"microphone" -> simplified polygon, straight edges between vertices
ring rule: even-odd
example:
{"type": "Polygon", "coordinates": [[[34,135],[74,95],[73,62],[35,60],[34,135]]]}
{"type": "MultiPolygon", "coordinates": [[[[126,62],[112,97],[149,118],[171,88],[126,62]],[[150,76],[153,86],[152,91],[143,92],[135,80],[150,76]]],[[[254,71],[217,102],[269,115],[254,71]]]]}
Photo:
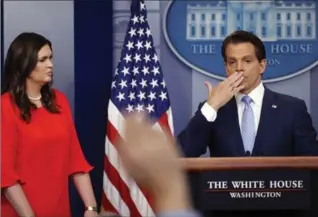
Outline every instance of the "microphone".
{"type": "Polygon", "coordinates": [[[245,156],[251,156],[251,152],[250,151],[246,151],[245,154],[245,156]]]}

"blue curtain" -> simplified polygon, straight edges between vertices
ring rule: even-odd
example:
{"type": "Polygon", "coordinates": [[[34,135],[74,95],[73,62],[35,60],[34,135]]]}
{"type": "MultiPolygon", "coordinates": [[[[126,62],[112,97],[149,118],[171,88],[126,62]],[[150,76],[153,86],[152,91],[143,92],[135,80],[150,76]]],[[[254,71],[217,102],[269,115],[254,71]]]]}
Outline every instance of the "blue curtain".
{"type": "MultiPolygon", "coordinates": [[[[94,169],[91,173],[91,177],[95,195],[98,203],[100,203],[101,199],[103,175],[104,146],[106,131],[107,108],[110,91],[113,67],[113,41],[112,37],[113,33],[113,3],[111,0],[107,1],[89,0],[74,0],[74,13],[75,49],[75,123],[81,145],[87,159],[94,169]]],[[[72,213],[74,217],[82,216],[84,207],[79,196],[72,183],[71,184],[70,192],[72,213]]]]}

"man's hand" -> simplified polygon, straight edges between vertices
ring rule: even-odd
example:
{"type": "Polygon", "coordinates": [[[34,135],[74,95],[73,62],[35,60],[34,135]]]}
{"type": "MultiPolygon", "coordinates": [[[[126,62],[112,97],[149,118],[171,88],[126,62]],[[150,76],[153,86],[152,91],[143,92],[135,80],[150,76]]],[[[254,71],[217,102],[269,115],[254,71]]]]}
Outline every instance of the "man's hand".
{"type": "Polygon", "coordinates": [[[244,78],[242,72],[238,73],[238,72],[233,73],[233,74],[223,81],[219,83],[216,87],[212,87],[212,86],[209,82],[205,82],[206,87],[207,85],[208,91],[208,96],[207,103],[217,111],[220,108],[228,102],[233,96],[244,88],[243,84],[242,86],[241,84],[244,78]]]}
{"type": "Polygon", "coordinates": [[[152,129],[150,122],[143,116],[128,116],[126,119],[126,127],[124,133],[124,141],[119,142],[117,146],[120,156],[130,176],[135,179],[138,183],[147,187],[151,190],[157,189],[158,185],[167,184],[168,177],[172,178],[177,174],[181,173],[178,160],[179,152],[176,145],[170,135],[156,130],[152,129]]]}
{"type": "Polygon", "coordinates": [[[125,167],[129,175],[140,185],[146,188],[153,194],[156,210],[160,212],[175,210],[189,210],[191,206],[187,186],[185,175],[179,160],[180,154],[178,147],[174,141],[170,134],[161,132],[152,128],[151,124],[144,116],[127,116],[125,126],[126,126],[123,137],[125,138],[116,145],[118,152],[125,167]]]}

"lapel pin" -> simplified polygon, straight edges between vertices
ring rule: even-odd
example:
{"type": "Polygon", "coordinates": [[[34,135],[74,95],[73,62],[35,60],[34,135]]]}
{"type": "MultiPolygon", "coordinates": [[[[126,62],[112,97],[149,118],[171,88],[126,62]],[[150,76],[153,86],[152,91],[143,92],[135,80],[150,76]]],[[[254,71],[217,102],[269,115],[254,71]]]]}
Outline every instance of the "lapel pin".
{"type": "Polygon", "coordinates": [[[273,104],[272,107],[273,108],[277,108],[277,105],[273,104]]]}

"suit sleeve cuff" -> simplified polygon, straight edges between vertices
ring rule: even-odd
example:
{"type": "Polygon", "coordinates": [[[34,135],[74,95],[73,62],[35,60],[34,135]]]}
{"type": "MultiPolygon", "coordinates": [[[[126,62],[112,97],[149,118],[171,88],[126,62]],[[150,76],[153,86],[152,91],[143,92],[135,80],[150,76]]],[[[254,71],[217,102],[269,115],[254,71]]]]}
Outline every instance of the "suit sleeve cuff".
{"type": "Polygon", "coordinates": [[[217,114],[215,110],[206,102],[205,102],[201,109],[201,112],[204,117],[205,117],[208,122],[214,122],[217,116],[217,114]]]}

